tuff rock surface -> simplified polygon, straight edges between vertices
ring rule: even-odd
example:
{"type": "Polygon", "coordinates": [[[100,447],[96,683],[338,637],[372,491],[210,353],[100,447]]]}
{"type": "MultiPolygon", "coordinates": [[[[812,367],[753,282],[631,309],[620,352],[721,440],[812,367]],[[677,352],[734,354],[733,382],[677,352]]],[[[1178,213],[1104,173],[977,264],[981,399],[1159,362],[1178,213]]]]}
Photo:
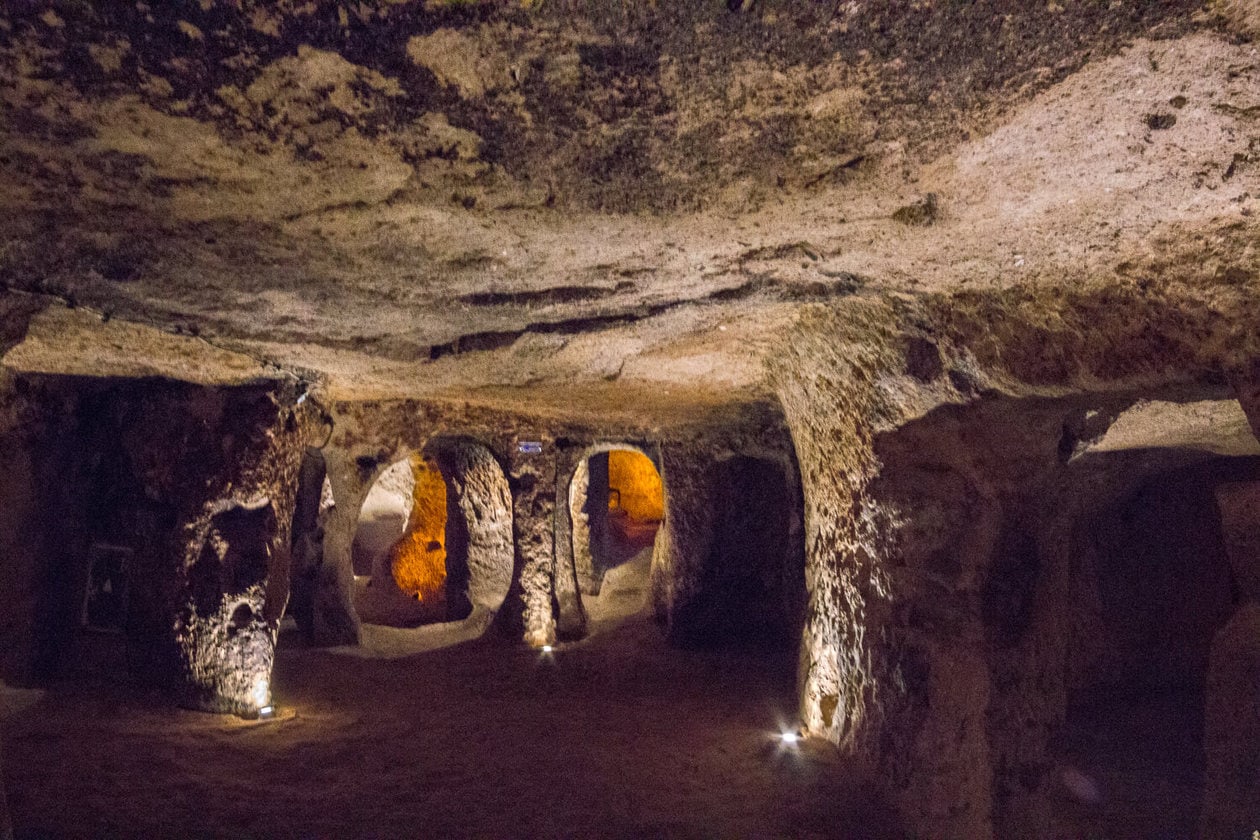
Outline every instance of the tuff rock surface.
{"type": "MultiPolygon", "coordinates": [[[[1114,637],[1100,606],[1106,557],[1081,531],[1159,476],[1218,469],[1222,538],[1247,594],[1252,536],[1239,530],[1260,421],[1260,20],[1249,2],[902,3],[889,0],[611,3],[423,0],[94,4],[19,2],[0,12],[0,318],[4,511],[0,544],[14,546],[5,667],[16,673],[68,641],[34,638],[35,614],[70,615],[24,584],[68,538],[36,521],[43,504],[86,520],[90,493],[54,487],[51,477],[102,473],[96,453],[118,436],[135,480],[108,490],[161,549],[137,558],[155,582],[137,614],[200,706],[237,711],[255,684],[228,674],[265,672],[291,579],[296,617],[316,644],[358,642],[352,547],[362,501],[386,465],[451,439],[480,448],[454,451],[451,502],[469,522],[467,599],[535,646],[584,630],[581,596],[593,588],[584,557],[571,558],[570,478],[584,454],[619,443],[651,449],[665,486],[665,519],[652,557],[652,605],[671,638],[686,642],[731,619],[705,606],[706,585],[733,578],[720,566],[714,463],[741,456],[773,464],[786,480],[787,542],[779,615],[798,623],[800,724],[873,768],[913,833],[940,837],[1050,836],[1057,816],[1053,741],[1114,637]],[[326,476],[333,507],[311,501],[326,476]],[[324,462],[302,469],[308,445],[324,462]]],[[[1224,660],[1254,623],[1245,606],[1217,632],[1206,710],[1210,736],[1251,701],[1224,660]]],[[[1204,820],[1229,826],[1246,785],[1220,749],[1210,757],[1204,820]]]]}

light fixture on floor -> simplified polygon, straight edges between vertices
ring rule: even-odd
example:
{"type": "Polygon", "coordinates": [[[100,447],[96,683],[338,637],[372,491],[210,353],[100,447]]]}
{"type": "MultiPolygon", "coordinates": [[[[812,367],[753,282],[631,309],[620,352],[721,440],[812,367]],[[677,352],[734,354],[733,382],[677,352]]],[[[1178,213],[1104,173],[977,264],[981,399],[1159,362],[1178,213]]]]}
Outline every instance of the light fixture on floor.
{"type": "Polygon", "coordinates": [[[780,734],[780,739],[783,744],[788,747],[794,747],[798,745],[800,738],[798,733],[793,731],[785,731],[780,734]]]}
{"type": "Polygon", "coordinates": [[[251,694],[251,698],[256,708],[260,709],[270,705],[270,698],[269,679],[265,676],[259,676],[255,680],[251,694]]]}

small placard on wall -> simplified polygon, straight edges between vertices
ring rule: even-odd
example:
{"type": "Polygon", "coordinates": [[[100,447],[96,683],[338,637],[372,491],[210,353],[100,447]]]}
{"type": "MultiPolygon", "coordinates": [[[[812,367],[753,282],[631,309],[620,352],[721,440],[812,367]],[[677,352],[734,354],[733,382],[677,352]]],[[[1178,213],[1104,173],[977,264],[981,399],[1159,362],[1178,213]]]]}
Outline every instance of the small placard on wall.
{"type": "Polygon", "coordinates": [[[527,441],[522,441],[518,443],[518,452],[525,454],[541,454],[543,450],[543,446],[541,442],[527,441]]]}
{"type": "Polygon", "coordinates": [[[89,577],[81,617],[81,625],[88,629],[121,633],[125,626],[128,594],[128,574],[133,555],[132,548],[103,544],[93,544],[90,549],[90,562],[89,577]]]}

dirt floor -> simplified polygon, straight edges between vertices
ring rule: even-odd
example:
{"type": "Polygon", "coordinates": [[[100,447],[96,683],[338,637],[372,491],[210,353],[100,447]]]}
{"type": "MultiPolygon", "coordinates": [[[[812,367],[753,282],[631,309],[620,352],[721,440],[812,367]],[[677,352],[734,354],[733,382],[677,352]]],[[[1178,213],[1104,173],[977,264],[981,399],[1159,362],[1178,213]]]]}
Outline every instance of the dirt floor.
{"type": "MultiPolygon", "coordinates": [[[[102,837],[867,838],[907,837],[858,771],[828,743],[810,740],[790,750],[775,735],[792,727],[794,657],[762,651],[688,651],[670,647],[647,614],[650,544],[608,573],[600,596],[585,599],[592,635],[544,654],[484,631],[489,617],[407,630],[364,625],[363,648],[303,649],[296,627],[282,632],[273,689],[279,717],[262,723],[175,709],[162,697],[99,678],[64,682],[40,694],[5,688],[0,701],[12,711],[4,732],[5,775],[18,838],[102,837]]],[[[1192,836],[1202,797],[1201,698],[1192,692],[1118,697],[1102,695],[1074,712],[1060,742],[1061,789],[1054,791],[1045,837],[1149,840],[1192,836]]]]}
{"type": "Polygon", "coordinates": [[[169,708],[161,699],[108,683],[69,683],[52,687],[42,701],[10,720],[5,733],[5,772],[18,837],[680,837],[900,837],[830,744],[812,742],[788,751],[772,736],[791,720],[793,663],[750,652],[703,653],[672,650],[645,616],[603,625],[585,642],[559,647],[549,656],[491,637],[403,659],[374,659],[300,648],[293,637],[282,638],[273,687],[280,718],[256,723],[169,708]]]}
{"type": "Polygon", "coordinates": [[[1203,699],[1201,691],[1188,689],[1101,695],[1071,715],[1064,735],[1065,764],[1081,773],[1096,794],[1096,802],[1064,796],[1056,816],[1064,836],[1118,840],[1173,840],[1195,836],[1203,797],[1203,699]]]}

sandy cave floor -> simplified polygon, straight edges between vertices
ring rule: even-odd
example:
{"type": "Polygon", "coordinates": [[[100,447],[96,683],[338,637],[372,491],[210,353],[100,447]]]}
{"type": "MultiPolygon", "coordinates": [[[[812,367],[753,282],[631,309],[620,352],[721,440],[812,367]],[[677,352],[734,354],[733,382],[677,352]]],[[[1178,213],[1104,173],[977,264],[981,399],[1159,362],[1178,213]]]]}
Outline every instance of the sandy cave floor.
{"type": "Polygon", "coordinates": [[[1136,690],[1099,696],[1070,716],[1062,742],[1064,765],[1083,768],[1098,789],[1097,803],[1060,799],[1057,818],[1076,833],[1070,836],[1116,840],[1175,840],[1195,836],[1203,794],[1203,692],[1189,689],[1171,689],[1158,692],[1136,690]]]}
{"type": "Polygon", "coordinates": [[[876,837],[898,835],[830,745],[812,743],[786,754],[771,736],[792,711],[792,664],[749,652],[703,653],[673,650],[642,614],[579,643],[560,647],[551,659],[506,641],[488,638],[403,659],[365,659],[282,644],[273,681],[281,719],[258,723],[168,708],[161,700],[115,684],[78,682],[54,686],[41,702],[11,720],[5,732],[5,773],[18,837],[876,837]]]}
{"type": "MultiPolygon", "coordinates": [[[[364,647],[323,650],[305,649],[290,621],[282,631],[273,688],[279,718],[261,723],[174,709],[165,698],[103,679],[66,681],[43,693],[5,688],[4,704],[18,711],[5,728],[5,775],[18,838],[103,837],[233,837],[898,838],[906,836],[858,771],[829,744],[812,740],[787,751],[774,735],[792,725],[795,658],[778,650],[683,651],[669,646],[647,612],[652,540],[624,543],[597,597],[585,597],[591,635],[543,655],[491,633],[478,639],[489,618],[403,630],[364,624],[364,647]]],[[[1136,693],[1123,696],[1102,693],[1074,713],[1057,747],[1062,778],[1044,836],[1144,840],[1190,836],[1201,801],[1201,699],[1196,692],[1136,693]],[[1094,789],[1096,800],[1068,795],[1067,780],[1074,771],[1094,789]]]]}
{"type": "MultiPolygon", "coordinates": [[[[5,689],[26,707],[7,722],[4,734],[5,778],[18,839],[63,837],[700,838],[903,838],[896,820],[856,769],[829,744],[812,740],[787,751],[774,735],[790,727],[794,700],[794,656],[757,650],[689,651],[669,647],[647,612],[650,542],[607,572],[601,596],[584,598],[591,623],[589,638],[543,655],[492,633],[468,641],[485,620],[401,630],[365,625],[363,648],[305,649],[289,621],[281,636],[273,687],[278,719],[258,723],[171,708],[166,698],[100,678],[55,684],[32,706],[33,693],[5,689]]],[[[1061,771],[1082,773],[1099,798],[1090,802],[1056,789],[1045,837],[1169,840],[1191,835],[1201,800],[1201,698],[1181,692],[1100,696],[1074,714],[1058,746],[1061,771]]]]}

